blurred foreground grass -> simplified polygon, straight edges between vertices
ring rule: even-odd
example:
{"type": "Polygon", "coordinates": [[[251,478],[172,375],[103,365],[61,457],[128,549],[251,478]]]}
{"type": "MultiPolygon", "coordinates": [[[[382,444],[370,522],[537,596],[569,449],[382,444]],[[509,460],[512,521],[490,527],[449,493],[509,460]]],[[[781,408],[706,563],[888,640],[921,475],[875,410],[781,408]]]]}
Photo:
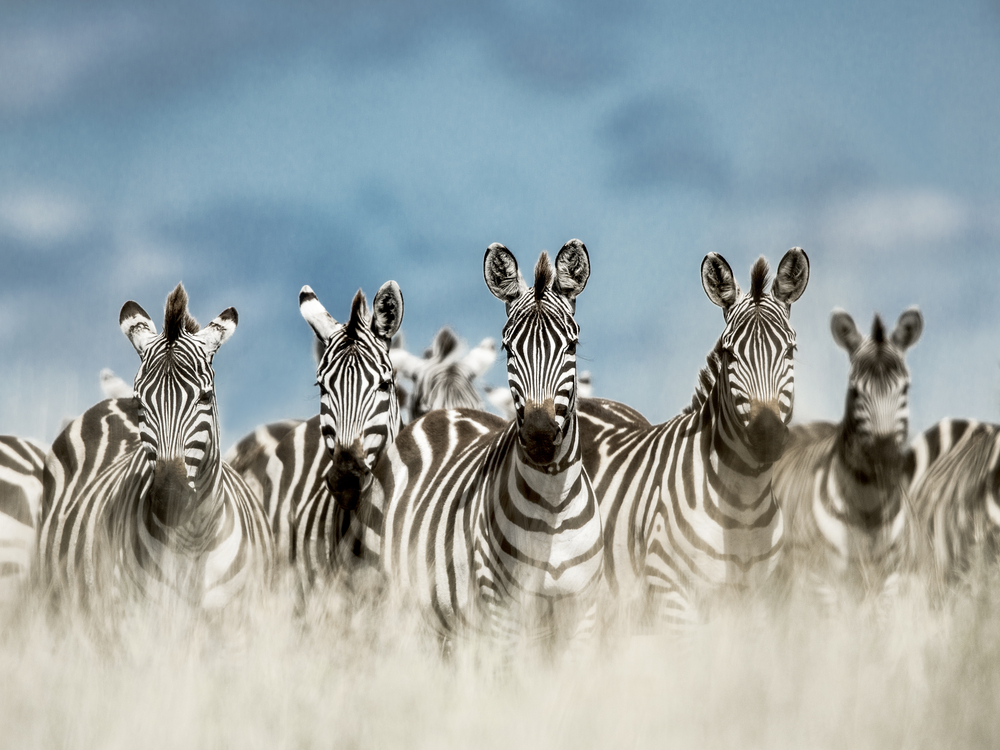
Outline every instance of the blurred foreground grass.
{"type": "Polygon", "coordinates": [[[625,636],[608,629],[593,653],[575,662],[524,653],[508,664],[482,645],[469,644],[445,659],[408,617],[380,606],[358,605],[338,590],[314,598],[305,614],[295,614],[291,598],[277,593],[250,614],[219,623],[143,611],[126,615],[113,638],[95,637],[87,627],[47,617],[26,596],[4,617],[0,643],[0,748],[590,748],[883,748],[1000,747],[1000,577],[993,575],[932,606],[919,594],[905,595],[877,615],[861,608],[824,616],[802,601],[777,610],[731,607],[721,611],[683,643],[659,636],[625,636]]]}

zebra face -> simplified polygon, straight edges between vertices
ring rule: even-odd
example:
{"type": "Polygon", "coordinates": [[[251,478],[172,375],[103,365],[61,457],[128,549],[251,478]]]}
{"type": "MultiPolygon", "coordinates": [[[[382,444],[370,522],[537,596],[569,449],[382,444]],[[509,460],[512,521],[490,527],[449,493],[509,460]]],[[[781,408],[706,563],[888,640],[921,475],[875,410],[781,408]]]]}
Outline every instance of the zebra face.
{"type": "Polygon", "coordinates": [[[324,442],[333,461],[327,484],[338,503],[352,511],[371,482],[371,471],[379,455],[395,438],[400,426],[399,405],[389,352],[389,342],[401,324],[403,307],[402,295],[394,281],[385,283],[376,295],[372,313],[368,311],[366,299],[360,290],[355,296],[348,324],[338,324],[326,311],[307,285],[300,293],[300,311],[324,346],[317,370],[317,383],[320,388],[320,424],[324,442]]]}
{"type": "Polygon", "coordinates": [[[542,253],[535,268],[534,286],[529,288],[521,276],[513,255],[500,244],[490,245],[484,260],[484,276],[492,293],[506,303],[508,319],[503,329],[502,348],[506,352],[508,377],[515,413],[519,443],[529,461],[539,465],[549,465],[557,458],[571,415],[575,415],[577,391],[576,353],[580,329],[574,318],[576,297],[584,288],[590,273],[589,256],[582,242],[572,239],[559,251],[553,268],[546,252],[542,253]]]}
{"type": "Polygon", "coordinates": [[[794,405],[794,369],[793,360],[796,338],[789,321],[790,305],[804,293],[809,273],[808,258],[800,248],[792,248],[783,258],[769,293],[766,289],[769,266],[763,258],[758,259],[751,272],[751,291],[743,295],[728,264],[720,255],[710,253],[702,263],[703,286],[710,299],[723,308],[726,326],[716,348],[722,385],[719,389],[724,429],[728,426],[730,441],[742,443],[759,464],[771,464],[779,458],[783,450],[794,405]]]}
{"type": "Polygon", "coordinates": [[[158,335],[150,317],[134,302],[125,303],[120,316],[120,326],[142,359],[133,385],[138,411],[141,447],[153,465],[152,509],[167,525],[179,521],[194,500],[212,488],[220,475],[219,435],[212,360],[216,351],[235,330],[238,320],[235,308],[229,308],[202,330],[187,311],[187,295],[180,283],[168,298],[163,333],[158,335]]]}
{"type": "Polygon", "coordinates": [[[880,317],[874,316],[870,337],[863,338],[849,314],[836,309],[831,316],[831,331],[835,341],[849,353],[851,362],[844,420],[845,448],[848,460],[860,481],[887,484],[896,483],[901,468],[908,435],[908,396],[910,376],[905,360],[905,351],[918,340],[922,330],[922,316],[917,308],[910,308],[901,315],[893,332],[887,335],[880,317]]]}

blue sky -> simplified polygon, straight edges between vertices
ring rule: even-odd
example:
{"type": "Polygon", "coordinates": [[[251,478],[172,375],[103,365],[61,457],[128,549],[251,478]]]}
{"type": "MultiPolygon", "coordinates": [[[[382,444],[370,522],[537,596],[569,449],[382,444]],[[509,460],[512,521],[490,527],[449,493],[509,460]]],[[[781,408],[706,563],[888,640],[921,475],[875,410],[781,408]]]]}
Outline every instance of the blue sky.
{"type": "MultiPolygon", "coordinates": [[[[1000,135],[1000,3],[969,0],[949,3],[529,2],[176,2],[167,7],[101,0],[91,3],[9,1],[0,10],[0,431],[52,440],[59,422],[99,400],[98,371],[107,365],[130,380],[139,362],[116,325],[120,305],[133,298],[156,317],[177,280],[188,286],[193,313],[204,323],[230,304],[240,311],[240,328],[215,358],[225,444],[262,421],[316,413],[310,331],[297,312],[297,291],[308,283],[335,317],[344,317],[357,287],[371,294],[389,277],[400,283],[406,304],[403,328],[412,349],[422,350],[439,326],[450,323],[469,343],[500,332],[505,313],[482,282],[482,255],[492,241],[504,242],[529,270],[540,252],[578,236],[588,245],[594,272],[578,303],[582,366],[592,371],[596,393],[630,403],[658,422],[688,403],[698,371],[722,328],[722,316],[700,289],[699,266],[707,251],[723,253],[744,283],[758,254],[776,262],[791,245],[804,246],[812,261],[811,285],[791,313],[799,339],[796,410],[798,420],[841,418],[848,360],[828,334],[830,309],[845,307],[866,331],[876,310],[892,323],[909,304],[921,305],[925,334],[909,355],[913,431],[948,415],[1000,420],[1000,135]]],[[[497,364],[485,380],[502,384],[505,371],[497,364]]]]}

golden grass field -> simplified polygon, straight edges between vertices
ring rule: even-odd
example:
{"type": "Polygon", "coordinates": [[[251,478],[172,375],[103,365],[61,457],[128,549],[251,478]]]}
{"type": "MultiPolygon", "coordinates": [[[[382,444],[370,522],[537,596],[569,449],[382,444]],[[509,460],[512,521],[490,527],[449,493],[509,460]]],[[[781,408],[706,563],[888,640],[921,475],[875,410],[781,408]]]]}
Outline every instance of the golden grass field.
{"type": "Polygon", "coordinates": [[[0,747],[11,748],[527,748],[1000,748],[1000,577],[994,573],[953,591],[933,606],[918,589],[879,609],[844,607],[838,614],[821,613],[805,600],[777,607],[733,605],[718,610],[684,641],[656,635],[630,636],[608,624],[591,652],[574,661],[528,652],[504,659],[483,644],[466,644],[445,657],[407,614],[355,600],[336,588],[313,597],[305,611],[296,613],[291,596],[276,593],[249,612],[217,622],[141,610],[118,616],[113,636],[46,614],[26,595],[6,614],[0,646],[0,747]]]}

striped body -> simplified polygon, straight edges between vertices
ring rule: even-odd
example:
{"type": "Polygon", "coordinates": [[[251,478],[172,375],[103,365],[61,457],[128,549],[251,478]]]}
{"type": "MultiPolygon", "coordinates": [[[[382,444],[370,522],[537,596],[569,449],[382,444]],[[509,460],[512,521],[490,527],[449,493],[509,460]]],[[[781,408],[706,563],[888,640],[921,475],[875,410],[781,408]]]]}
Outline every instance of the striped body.
{"type": "Polygon", "coordinates": [[[12,436],[0,436],[0,602],[11,601],[29,576],[35,554],[36,536],[40,513],[45,451],[33,442],[12,436]]]}
{"type": "Polygon", "coordinates": [[[908,470],[911,474],[910,495],[916,517],[931,543],[936,570],[943,582],[954,582],[983,565],[995,566],[1000,553],[1000,425],[984,423],[973,420],[944,419],[913,440],[908,470]]]}
{"type": "Polygon", "coordinates": [[[252,432],[240,439],[224,456],[224,461],[242,476],[262,506],[266,500],[264,488],[267,464],[275,452],[280,441],[304,420],[288,419],[259,426],[252,432]]]}
{"type": "Polygon", "coordinates": [[[910,378],[904,359],[905,350],[917,340],[923,327],[919,311],[912,309],[903,313],[892,335],[886,336],[879,316],[875,317],[871,336],[863,338],[847,313],[836,310],[830,318],[834,340],[849,352],[851,363],[844,419],[838,424],[819,422],[792,428],[788,447],[774,468],[774,491],[785,515],[786,553],[782,562],[783,577],[796,585],[804,584],[830,606],[844,594],[862,598],[894,593],[901,574],[909,574],[919,553],[903,468],[908,428],[908,394],[910,378]]]}
{"type": "Polygon", "coordinates": [[[783,258],[770,294],[763,292],[768,268],[762,258],[754,268],[751,293],[742,295],[724,259],[712,253],[703,262],[703,283],[710,298],[725,310],[726,328],[709,358],[691,408],[663,424],[651,425],[628,406],[602,399],[582,400],[579,408],[585,465],[600,501],[604,529],[605,575],[612,592],[658,626],[683,627],[700,618],[700,600],[727,589],[746,590],[760,586],[775,568],[782,542],[783,520],[771,488],[772,465],[780,454],[792,409],[794,332],[788,322],[789,305],[803,292],[808,276],[808,262],[801,250],[793,249],[783,258]]]}
{"type": "Polygon", "coordinates": [[[534,290],[526,286],[507,248],[492,244],[485,257],[486,280],[494,294],[507,303],[508,319],[503,335],[510,386],[517,413],[510,423],[487,413],[463,409],[431,412],[408,425],[376,466],[375,481],[362,516],[368,526],[364,541],[369,554],[378,557],[395,594],[418,605],[433,630],[446,639],[462,633],[481,632],[508,644],[527,634],[531,639],[580,635],[593,624],[602,568],[601,518],[591,482],[583,469],[576,411],[576,344],[579,329],[573,317],[575,298],[589,277],[589,261],[582,243],[571,241],[558,254],[554,272],[545,253],[536,265],[534,290]]]}
{"type": "Polygon", "coordinates": [[[124,305],[119,323],[141,358],[133,399],[111,399],[98,404],[73,421],[55,443],[47,461],[43,520],[38,549],[39,582],[51,597],[91,610],[116,602],[135,601],[216,609],[267,586],[273,568],[273,544],[265,515],[243,479],[221,460],[218,447],[218,424],[211,359],[236,326],[236,313],[231,307],[202,330],[187,313],[187,298],[180,284],[168,298],[163,334],[157,335],[152,321],[134,301],[124,305]]]}

